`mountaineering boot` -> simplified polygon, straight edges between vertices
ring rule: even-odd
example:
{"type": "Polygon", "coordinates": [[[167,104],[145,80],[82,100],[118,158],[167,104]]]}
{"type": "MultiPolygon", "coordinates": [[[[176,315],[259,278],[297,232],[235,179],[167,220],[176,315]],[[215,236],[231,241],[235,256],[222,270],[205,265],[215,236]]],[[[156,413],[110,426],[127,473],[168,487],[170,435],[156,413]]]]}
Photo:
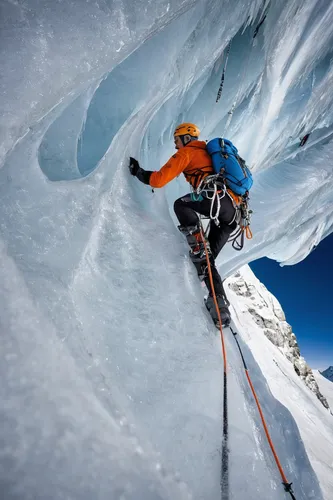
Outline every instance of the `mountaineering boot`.
{"type": "Polygon", "coordinates": [[[177,226],[181,232],[185,235],[188,243],[190,247],[190,251],[189,254],[191,259],[193,263],[202,262],[206,260],[206,250],[207,250],[209,257],[211,253],[209,242],[205,239],[205,244],[201,235],[200,227],[198,225],[192,226],[177,226]],[[206,244],[206,249],[205,250],[205,245],[206,244]]]}
{"type": "MultiPolygon", "coordinates": [[[[228,307],[226,298],[222,296],[216,296],[217,301],[221,319],[222,323],[222,327],[228,327],[230,323],[231,319],[230,314],[228,307]]],[[[209,295],[205,301],[205,305],[211,316],[216,327],[219,328],[220,326],[219,319],[214,300],[213,296],[209,295]]]]}
{"type": "Polygon", "coordinates": [[[211,251],[209,243],[206,239],[204,244],[201,235],[200,231],[199,233],[195,234],[196,240],[196,245],[190,249],[189,255],[193,263],[197,263],[197,262],[201,263],[206,262],[207,258],[206,255],[207,253],[209,258],[211,255],[211,251]]]}

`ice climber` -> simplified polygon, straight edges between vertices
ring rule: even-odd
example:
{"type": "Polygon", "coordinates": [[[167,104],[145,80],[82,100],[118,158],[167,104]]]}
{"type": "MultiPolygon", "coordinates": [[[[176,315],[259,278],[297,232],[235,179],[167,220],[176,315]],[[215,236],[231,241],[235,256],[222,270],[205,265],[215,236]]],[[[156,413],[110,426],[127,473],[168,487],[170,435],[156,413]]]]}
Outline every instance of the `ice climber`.
{"type": "MultiPolygon", "coordinates": [[[[210,280],[208,274],[206,255],[200,231],[199,214],[209,218],[215,212],[219,225],[211,221],[207,245],[209,253],[213,280],[215,292],[219,306],[222,322],[225,327],[230,323],[230,313],[228,307],[228,303],[221,278],[215,266],[215,260],[223,247],[227,242],[230,235],[237,227],[236,218],[236,209],[230,196],[224,196],[219,199],[220,208],[217,214],[218,202],[216,197],[212,205],[212,200],[203,189],[199,195],[193,192],[185,195],[175,201],[174,210],[180,224],[178,228],[185,235],[190,248],[190,256],[197,270],[200,279],[204,280],[209,292],[206,305],[215,323],[217,322],[217,314],[215,308],[210,280]]],[[[147,171],[141,168],[137,160],[131,157],[129,167],[131,174],[139,179],[143,183],[155,188],[161,188],[182,173],[195,191],[203,179],[210,175],[214,174],[211,158],[206,149],[206,143],[199,140],[200,131],[197,126],[191,123],[182,123],[174,130],[174,141],[177,151],[159,171],[147,171]]]]}

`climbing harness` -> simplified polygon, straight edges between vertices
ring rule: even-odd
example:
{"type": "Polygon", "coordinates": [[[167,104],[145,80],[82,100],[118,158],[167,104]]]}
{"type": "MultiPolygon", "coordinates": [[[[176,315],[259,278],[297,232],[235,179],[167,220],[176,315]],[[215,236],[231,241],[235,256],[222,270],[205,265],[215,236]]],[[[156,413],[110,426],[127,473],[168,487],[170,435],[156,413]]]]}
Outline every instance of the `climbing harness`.
{"type": "Polygon", "coordinates": [[[238,223],[239,227],[236,230],[230,237],[227,242],[232,242],[232,246],[236,251],[240,251],[244,246],[244,235],[248,239],[252,239],[253,236],[250,228],[251,218],[253,211],[248,208],[248,203],[249,197],[245,195],[241,200],[238,206],[239,214],[238,212],[239,219],[238,223]]]}
{"type": "Polygon", "coordinates": [[[226,57],[222,73],[221,80],[217,95],[216,102],[217,103],[220,99],[222,92],[224,84],[226,68],[227,66],[229,56],[231,45],[231,40],[230,40],[227,46],[226,53],[226,57]]]}
{"type": "Polygon", "coordinates": [[[230,329],[233,335],[237,345],[243,364],[248,382],[250,386],[251,390],[257,406],[264,429],[268,442],[274,457],[275,461],[280,473],[282,479],[282,483],[286,492],[288,492],[293,500],[297,500],[292,489],[292,483],[289,483],[286,477],[278,457],[267,426],[262,410],[261,406],[256,393],[251,379],[249,373],[248,368],[245,361],[244,356],[237,338],[237,332],[234,331],[230,325],[230,329]]]}
{"type": "Polygon", "coordinates": [[[227,382],[227,360],[225,342],[222,326],[222,322],[217,300],[213,279],[207,244],[203,227],[200,218],[200,234],[204,245],[207,265],[208,274],[212,291],[214,303],[219,322],[219,326],[223,361],[223,368],[224,372],[223,379],[223,419],[222,442],[222,456],[220,484],[221,486],[221,500],[229,500],[229,439],[228,416],[227,382]]]}
{"type": "MultiPolygon", "coordinates": [[[[221,206],[221,199],[227,194],[228,196],[227,190],[222,178],[218,173],[214,175],[210,175],[206,177],[200,182],[198,186],[193,193],[194,197],[198,196],[204,197],[207,199],[211,200],[210,213],[209,217],[218,227],[220,224],[219,219],[218,219],[221,206]],[[216,208],[213,207],[216,203],[216,208]]],[[[195,200],[198,201],[199,197],[195,200]]]]}
{"type": "Polygon", "coordinates": [[[235,221],[238,226],[235,232],[233,232],[227,242],[232,242],[232,247],[238,251],[243,250],[245,235],[247,239],[252,239],[252,232],[250,228],[251,218],[253,211],[249,209],[248,204],[249,198],[248,193],[244,196],[235,195],[232,190],[227,188],[220,173],[205,177],[200,183],[196,190],[192,192],[193,201],[200,201],[204,198],[211,200],[210,212],[209,219],[213,221],[218,226],[220,225],[219,216],[222,198],[228,196],[231,200],[235,209],[235,215],[228,225],[232,225],[235,221]]]}

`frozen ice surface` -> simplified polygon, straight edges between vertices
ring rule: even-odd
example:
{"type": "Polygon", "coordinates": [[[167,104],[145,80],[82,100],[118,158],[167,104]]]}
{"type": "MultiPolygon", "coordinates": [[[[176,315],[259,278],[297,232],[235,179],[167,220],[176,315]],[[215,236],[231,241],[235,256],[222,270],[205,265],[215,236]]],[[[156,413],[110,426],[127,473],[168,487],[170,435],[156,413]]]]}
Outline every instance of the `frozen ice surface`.
{"type": "MultiPolygon", "coordinates": [[[[187,256],[186,246],[173,221],[172,202],[189,189],[181,178],[156,193],[129,177],[126,167],[129,155],[136,156],[147,169],[157,169],[173,152],[172,129],[181,120],[198,122],[204,138],[225,134],[236,143],[241,153],[254,166],[255,180],[252,196],[254,238],[238,256],[230,249],[223,250],[221,271],[225,276],[247,262],[265,255],[288,265],[299,261],[332,230],[332,101],[332,67],[333,3],[320,0],[270,2],[254,1],[86,1],[1,1],[0,86],[0,214],[1,380],[1,482],[7,499],[86,498],[196,498],[218,498],[220,494],[222,366],[219,346],[202,303],[202,292],[187,256]],[[221,101],[215,102],[223,65],[223,52],[231,38],[232,44],[221,101]],[[267,7],[267,17],[254,41],[251,35],[267,7]],[[312,131],[306,146],[299,148],[300,136],[312,131]]],[[[245,388],[235,348],[230,345],[231,498],[236,499],[265,497],[282,498],[280,480],[261,433],[245,388]]],[[[279,451],[299,498],[321,498],[318,482],[307,457],[292,417],[271,394],[256,362],[249,353],[250,363],[277,440],[287,441],[279,451]],[[280,437],[287,428],[288,439],[280,437]]]]}

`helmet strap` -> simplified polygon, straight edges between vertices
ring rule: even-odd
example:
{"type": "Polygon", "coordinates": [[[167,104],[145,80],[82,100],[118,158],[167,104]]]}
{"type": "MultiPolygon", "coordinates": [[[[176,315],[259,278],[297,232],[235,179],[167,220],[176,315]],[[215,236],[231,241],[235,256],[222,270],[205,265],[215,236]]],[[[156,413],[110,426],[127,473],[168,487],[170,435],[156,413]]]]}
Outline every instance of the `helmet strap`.
{"type": "Polygon", "coordinates": [[[183,146],[185,146],[190,142],[193,140],[195,140],[198,138],[195,138],[188,134],[183,135],[179,136],[181,139],[183,146]]]}

